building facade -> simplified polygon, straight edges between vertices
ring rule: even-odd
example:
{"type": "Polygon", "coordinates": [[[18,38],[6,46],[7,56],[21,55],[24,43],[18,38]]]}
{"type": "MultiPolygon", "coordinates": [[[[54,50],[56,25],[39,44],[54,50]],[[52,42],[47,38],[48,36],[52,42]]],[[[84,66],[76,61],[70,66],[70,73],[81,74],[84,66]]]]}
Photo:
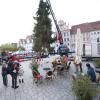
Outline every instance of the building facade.
{"type": "Polygon", "coordinates": [[[26,51],[32,51],[33,43],[32,35],[28,36],[26,38],[26,49],[25,47],[26,51]]]}
{"type": "MultiPolygon", "coordinates": [[[[70,50],[70,34],[69,23],[67,26],[66,24],[63,20],[59,20],[61,21],[58,21],[58,25],[60,29],[62,36],[64,45],[66,45],[70,50]]],[[[60,44],[59,45],[59,40],[55,42],[54,45],[55,49],[54,47],[56,53],[58,49],[60,44]]],[[[58,35],[57,29],[55,33],[58,38],[59,33],[58,35]]]]}
{"type": "Polygon", "coordinates": [[[84,57],[86,54],[85,48],[89,48],[87,47],[91,46],[91,50],[90,53],[91,51],[91,56],[96,56],[96,57],[100,56],[100,21],[96,21],[96,22],[85,23],[77,25],[72,26],[70,30],[71,43],[70,47],[72,51],[73,50],[77,47],[76,46],[77,34],[76,36],[77,32],[77,29],[80,29],[82,36],[82,40],[83,50],[82,48],[84,57]]]}
{"type": "MultiPolygon", "coordinates": [[[[88,51],[88,53],[92,54],[90,55],[96,57],[100,57],[100,21],[85,23],[77,25],[73,25],[70,29],[69,27],[69,23],[67,26],[66,23],[62,20],[61,19],[58,23],[62,36],[63,40],[63,43],[69,47],[70,51],[74,51],[77,52],[77,46],[81,47],[82,50],[82,55],[85,56],[87,52],[85,49],[89,50],[88,51]],[[80,37],[78,37],[78,35],[76,34],[80,33],[82,35],[81,38],[80,40],[80,37]],[[79,43],[81,40],[81,46],[79,46],[79,43]],[[77,40],[79,39],[79,41],[77,40]]],[[[18,46],[20,46],[24,47],[26,51],[31,51],[33,46],[33,42],[32,35],[30,35],[25,38],[27,39],[20,39],[18,43],[18,46]]],[[[56,53],[59,46],[59,44],[60,43],[56,42],[55,43],[51,45],[54,47],[55,47],[55,51],[56,53]]],[[[55,33],[54,31],[54,35],[58,34],[57,33],[57,32],[55,33]]],[[[81,51],[81,50],[79,51],[80,53],[81,51]]]]}
{"type": "Polygon", "coordinates": [[[62,20],[61,19],[58,23],[59,27],[60,28],[63,40],[63,43],[69,47],[70,49],[70,34],[69,23],[67,26],[66,23],[62,20]]]}
{"type": "Polygon", "coordinates": [[[11,45],[17,47],[17,43],[11,43],[11,45]]]}
{"type": "MultiPolygon", "coordinates": [[[[100,55],[100,21],[85,23],[77,25],[73,25],[70,29],[68,24],[67,26],[66,23],[62,20],[61,19],[58,23],[63,39],[63,43],[69,47],[70,51],[74,51],[77,52],[77,44],[79,44],[78,41],[79,43],[78,38],[81,42],[82,55],[85,56],[88,54],[95,57],[99,57],[100,55]],[[79,38],[77,34],[78,34],[78,30],[80,30],[80,34],[82,35],[80,40],[80,36],[79,38]]],[[[59,43],[56,42],[55,44],[55,48],[56,48],[55,50],[56,52],[59,46],[59,43]]]]}
{"type": "Polygon", "coordinates": [[[33,43],[32,35],[30,35],[25,38],[27,39],[20,39],[18,43],[18,47],[24,47],[26,51],[32,51],[33,43]]]}

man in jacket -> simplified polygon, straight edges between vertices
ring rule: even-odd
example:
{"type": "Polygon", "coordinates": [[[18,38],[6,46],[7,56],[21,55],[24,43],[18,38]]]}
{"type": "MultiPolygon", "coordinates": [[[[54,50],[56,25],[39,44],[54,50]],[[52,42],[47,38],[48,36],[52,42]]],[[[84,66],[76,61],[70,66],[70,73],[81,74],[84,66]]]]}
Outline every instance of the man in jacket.
{"type": "Polygon", "coordinates": [[[87,73],[90,78],[92,82],[96,82],[96,74],[94,68],[93,69],[89,63],[86,64],[86,65],[88,69],[87,73]]]}
{"type": "Polygon", "coordinates": [[[19,67],[19,62],[18,64],[17,62],[13,64],[12,77],[12,88],[16,89],[17,88],[20,86],[17,86],[17,79],[19,67]]]}

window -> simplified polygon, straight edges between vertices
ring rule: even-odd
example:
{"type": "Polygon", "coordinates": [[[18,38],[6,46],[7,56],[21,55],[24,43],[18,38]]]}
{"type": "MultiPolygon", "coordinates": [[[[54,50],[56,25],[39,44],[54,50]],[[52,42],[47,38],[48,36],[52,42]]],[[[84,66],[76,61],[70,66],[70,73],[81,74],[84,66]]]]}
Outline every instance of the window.
{"type": "Polygon", "coordinates": [[[69,33],[67,31],[67,36],[69,36],[69,33]]]}
{"type": "Polygon", "coordinates": [[[85,37],[84,36],[83,41],[85,41],[85,37]]]}
{"type": "Polygon", "coordinates": [[[66,38],[64,38],[65,43],[66,42],[66,38]]]}
{"type": "Polygon", "coordinates": [[[100,42],[100,38],[97,38],[97,42],[100,42]]]}
{"type": "Polygon", "coordinates": [[[32,43],[32,39],[29,39],[29,42],[32,43]]]}
{"type": "Polygon", "coordinates": [[[66,33],[64,33],[64,36],[66,36],[66,33]]]}
{"type": "Polygon", "coordinates": [[[72,48],[75,48],[75,44],[72,44],[72,48]]]}
{"type": "Polygon", "coordinates": [[[96,32],[93,33],[96,34],[96,32]]]}
{"type": "Polygon", "coordinates": [[[98,32],[97,32],[98,34],[100,33],[98,32]]]}
{"type": "Polygon", "coordinates": [[[100,44],[97,45],[98,51],[99,56],[100,54],[100,44]]]}
{"type": "Polygon", "coordinates": [[[69,41],[69,38],[67,38],[67,41],[69,41]]]}

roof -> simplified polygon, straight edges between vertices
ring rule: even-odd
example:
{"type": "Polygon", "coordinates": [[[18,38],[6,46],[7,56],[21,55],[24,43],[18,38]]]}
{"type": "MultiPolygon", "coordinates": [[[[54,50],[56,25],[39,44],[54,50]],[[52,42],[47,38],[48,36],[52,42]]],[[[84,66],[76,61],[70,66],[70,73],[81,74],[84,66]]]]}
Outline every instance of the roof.
{"type": "Polygon", "coordinates": [[[20,39],[19,42],[23,43],[24,41],[26,44],[26,40],[24,39],[20,39]]]}
{"type": "Polygon", "coordinates": [[[96,22],[85,23],[77,25],[72,26],[70,31],[71,33],[72,34],[78,33],[77,32],[77,28],[80,28],[81,32],[82,33],[94,31],[100,30],[100,21],[96,21],[96,22]]]}
{"type": "Polygon", "coordinates": [[[32,35],[29,35],[25,38],[28,39],[32,39],[32,35]]]}

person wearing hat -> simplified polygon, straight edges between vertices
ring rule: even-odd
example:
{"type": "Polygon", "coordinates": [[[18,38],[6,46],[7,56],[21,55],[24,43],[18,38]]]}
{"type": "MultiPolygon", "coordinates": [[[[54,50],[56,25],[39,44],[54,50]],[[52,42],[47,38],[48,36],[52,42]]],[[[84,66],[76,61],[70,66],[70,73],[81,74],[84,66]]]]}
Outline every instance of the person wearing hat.
{"type": "Polygon", "coordinates": [[[89,63],[86,64],[86,65],[88,69],[87,73],[90,78],[92,82],[96,82],[96,74],[94,68],[93,69],[89,63]]]}

